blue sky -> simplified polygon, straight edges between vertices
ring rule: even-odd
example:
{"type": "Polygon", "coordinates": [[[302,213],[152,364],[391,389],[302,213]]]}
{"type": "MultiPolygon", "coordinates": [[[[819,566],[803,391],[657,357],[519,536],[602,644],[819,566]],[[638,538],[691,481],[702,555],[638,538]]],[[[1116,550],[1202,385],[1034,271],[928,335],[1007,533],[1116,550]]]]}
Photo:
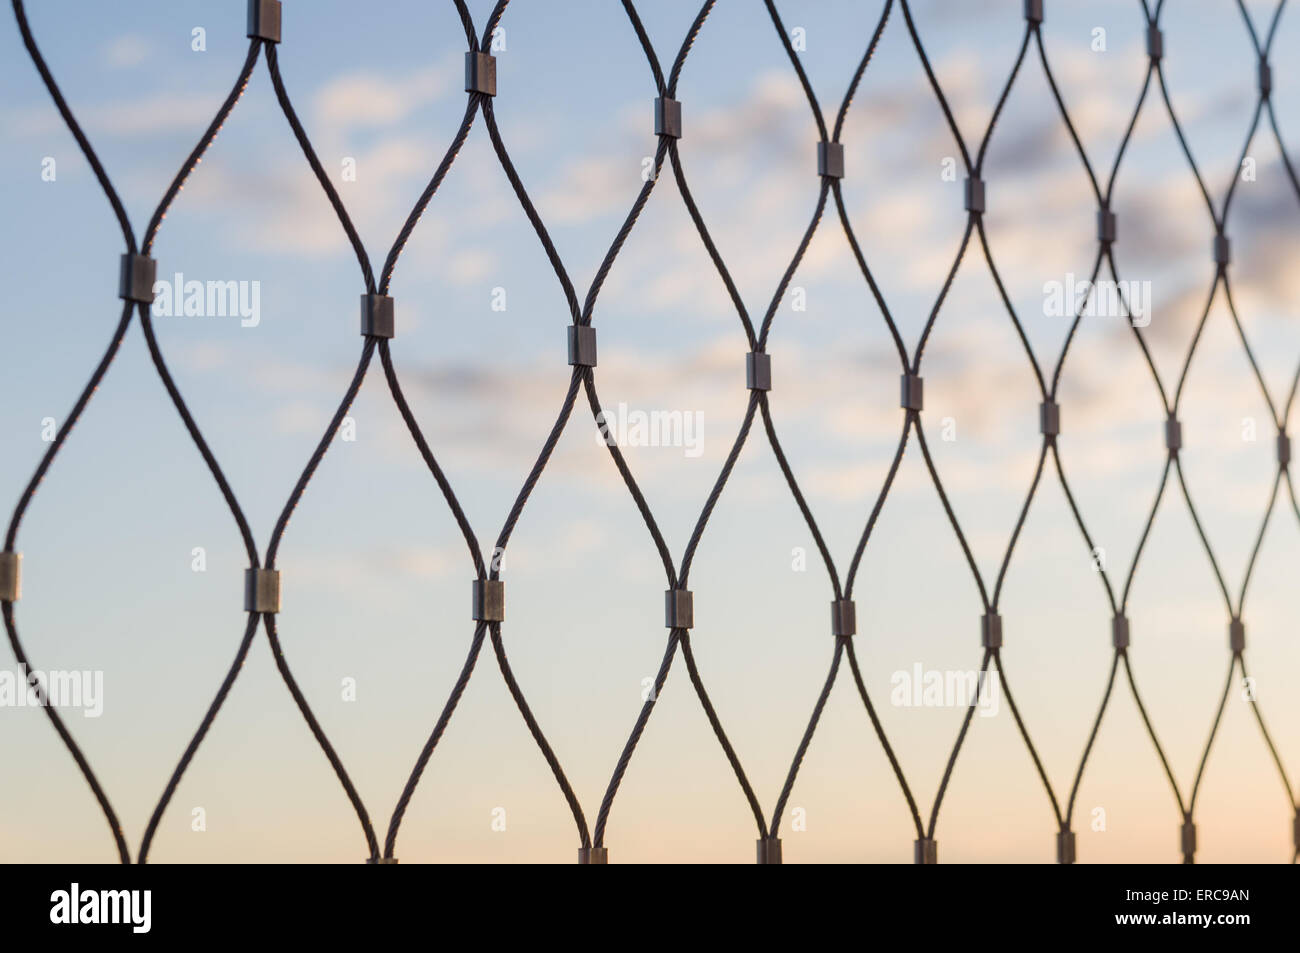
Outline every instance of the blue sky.
{"type": "MultiPolygon", "coordinates": [[[[27,563],[18,624],[37,665],[105,671],[105,716],[71,721],[135,845],[160,791],[238,646],[243,553],[233,522],[159,382],[135,325],[107,379],[43,484],[18,539],[27,563]],[[207,572],[190,571],[195,546],[207,550],[207,572]]],[[[156,250],[161,275],[261,282],[262,319],[156,318],[162,350],[264,548],[276,517],[356,366],[359,270],[258,65],[247,92],[164,222],[156,250]]],[[[290,523],[282,549],[284,650],[374,817],[385,820],[468,650],[470,559],[374,365],[354,409],[357,441],[334,445],[290,523]],[[357,679],[357,702],[340,700],[341,679],[357,679]]],[[[479,122],[405,250],[393,283],[399,331],[392,352],[408,396],[483,545],[490,548],[568,388],[564,299],[479,122]]],[[[591,819],[663,650],[662,569],[634,505],[580,403],[508,549],[506,647],[523,688],[591,819]]],[[[10,26],[0,30],[0,184],[10,312],[0,358],[0,500],[16,501],[43,451],[41,420],[62,420],[113,331],[119,236],[109,208],[10,26]],[[57,181],[41,181],[44,157],[57,159],[57,181]]],[[[766,811],[772,806],[830,660],[829,583],[816,557],[794,572],[791,551],[812,543],[760,428],[755,428],[705,535],[693,571],[700,671],[766,811]]],[[[509,151],[581,296],[637,192],[653,140],[651,73],[618,3],[513,4],[505,13],[496,112],[509,151]]],[[[388,2],[368,21],[349,3],[287,1],[280,59],[289,93],[377,266],[460,122],[463,35],[451,4],[388,2]]],[[[678,557],[744,416],[743,331],[668,175],[663,177],[596,305],[602,402],[701,413],[704,452],[631,447],[627,457],[678,557]]],[[[758,2],[724,0],[707,21],[682,73],[685,175],[752,316],[761,317],[816,202],[815,125],[772,24],[758,2]]],[[[237,75],[246,50],[241,4],[46,2],[28,13],[46,58],[140,228],[237,75]]],[[[843,574],[898,442],[897,355],[836,220],[826,217],[794,279],[808,310],[782,302],[771,334],[776,428],[843,574]]],[[[153,851],[162,860],[358,860],[365,854],[355,818],[258,639],[228,703],[178,791],[153,851]],[[191,832],[190,810],[202,806],[209,829],[191,832]]],[[[922,806],[932,799],[962,712],[888,705],[892,672],[978,666],[979,596],[914,443],[864,557],[858,585],[859,653],[883,722],[922,806]]],[[[965,226],[960,187],[939,174],[956,149],[896,9],[845,123],[846,200],[860,243],[909,347],[913,347],[965,226]]],[[[967,254],[926,350],[923,428],[984,577],[994,577],[1038,458],[1037,385],[977,247],[967,254]]],[[[1067,794],[1110,667],[1109,604],[1051,471],[1031,510],[1002,594],[1008,678],[1058,794],[1067,794]]],[[[397,851],[402,860],[569,860],[577,841],[566,807],[487,655],[414,799],[397,851]]],[[[1050,368],[1068,325],[1043,313],[1043,285],[1092,266],[1095,202],[1033,54],[1026,62],[988,151],[989,243],[1031,344],[1050,368]]],[[[1163,467],[1160,402],[1133,340],[1115,317],[1085,321],[1063,372],[1061,456],[1086,523],[1122,582],[1163,467]]],[[[1134,670],[1181,787],[1188,790],[1227,667],[1226,613],[1182,497],[1169,488],[1130,597],[1134,670]]],[[[678,662],[609,821],[612,860],[752,860],[754,825],[678,662]]],[[[1161,102],[1149,94],[1116,187],[1121,277],[1153,282],[1151,349],[1167,384],[1176,377],[1212,278],[1209,219],[1161,102]]],[[[1212,304],[1183,407],[1188,483],[1231,590],[1238,589],[1272,484],[1271,424],[1221,296],[1212,304]]],[[[850,682],[841,676],[790,803],[807,811],[807,831],[783,831],[787,860],[910,859],[908,812],[850,682]]],[[[1164,12],[1169,93],[1217,203],[1230,180],[1254,104],[1254,56],[1235,4],[1188,1],[1164,12]]],[[[1259,176],[1241,185],[1232,216],[1234,300],[1274,398],[1283,400],[1298,362],[1292,260],[1300,211],[1266,127],[1251,146],[1259,176]]],[[[1050,860],[1054,820],[1015,725],[1006,714],[974,723],[937,828],[944,860],[1050,860]]],[[[1133,2],[1050,3],[1043,34],[1056,78],[1099,178],[1108,173],[1145,72],[1142,18],[1133,2]]],[[[1081,860],[1176,859],[1178,811],[1133,703],[1119,685],[1079,795],[1081,860]],[[1086,830],[1093,808],[1106,809],[1107,832],[1086,830]]],[[[29,772],[0,787],[0,847],[6,859],[113,859],[112,844],[78,773],[39,711],[1,709],[0,756],[29,772]]],[[[1198,805],[1203,860],[1285,860],[1291,812],[1249,710],[1234,689],[1198,805]]],[[[913,15],[969,147],[975,149],[1023,36],[1020,2],[917,2],[913,15]]],[[[1280,499],[1246,601],[1249,664],[1285,762],[1295,764],[1300,709],[1281,673],[1295,670],[1296,512],[1280,499]]],[[[782,4],[786,27],[806,30],[805,66],[825,110],[832,115],[880,13],[875,3],[782,4]]],[[[1300,90],[1286,63],[1300,27],[1284,14],[1274,46],[1275,104],[1283,136],[1300,127],[1300,90]]],[[[697,9],[666,1],[639,10],[665,68],[697,9]]]]}

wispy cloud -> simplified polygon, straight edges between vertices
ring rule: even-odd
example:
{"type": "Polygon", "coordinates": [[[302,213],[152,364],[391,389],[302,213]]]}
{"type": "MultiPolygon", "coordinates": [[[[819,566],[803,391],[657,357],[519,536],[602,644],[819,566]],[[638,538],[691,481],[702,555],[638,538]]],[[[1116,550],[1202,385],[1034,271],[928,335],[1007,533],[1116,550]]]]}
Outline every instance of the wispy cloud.
{"type": "Polygon", "coordinates": [[[112,69],[129,69],[140,65],[146,60],[150,48],[146,38],[136,34],[126,34],[113,39],[104,47],[103,56],[104,62],[112,69]]]}

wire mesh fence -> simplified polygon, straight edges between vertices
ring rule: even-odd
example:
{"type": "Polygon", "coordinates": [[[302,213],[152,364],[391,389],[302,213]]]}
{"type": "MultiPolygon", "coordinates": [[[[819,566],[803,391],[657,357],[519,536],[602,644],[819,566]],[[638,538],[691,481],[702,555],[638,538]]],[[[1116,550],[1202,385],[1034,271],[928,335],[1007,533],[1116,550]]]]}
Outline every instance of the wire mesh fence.
{"type": "MultiPolygon", "coordinates": [[[[851,681],[911,816],[915,863],[937,863],[940,809],[977,708],[970,699],[933,800],[922,800],[906,777],[907,753],[890,744],[855,650],[859,569],[908,447],[918,450],[982,602],[982,617],[970,627],[980,680],[996,675],[1056,820],[1055,860],[1075,863],[1078,791],[1115,688],[1131,694],[1176,803],[1183,862],[1197,856],[1197,795],[1235,677],[1247,679],[1245,599],[1262,541],[1276,509],[1300,511],[1290,472],[1289,420],[1300,379],[1299,367],[1286,394],[1269,392],[1233,300],[1229,217],[1239,177],[1217,190],[1203,176],[1183,131],[1164,73],[1163,1],[1134,5],[1146,38],[1147,68],[1123,137],[1113,157],[1089,156],[1055,78],[1040,30],[1051,2],[1024,0],[1022,39],[980,141],[963,139],[907,0],[885,0],[841,102],[824,111],[775,2],[763,4],[818,129],[815,209],[761,315],[749,312],[694,198],[680,149],[690,138],[691,110],[678,99],[678,82],[715,5],[705,1],[677,49],[656,51],[631,0],[621,4],[650,71],[657,152],[589,288],[576,287],[513,162],[494,112],[498,76],[490,42],[510,3],[500,0],[480,27],[462,0],[454,0],[466,40],[464,118],[377,270],[295,107],[279,65],[282,8],[279,0],[249,0],[247,55],[224,101],[157,205],[139,239],[115,187],[41,53],[21,0],[13,0],[16,23],[32,62],[115,213],[122,237],[120,312],[112,338],[13,510],[0,556],[0,606],[16,663],[33,671],[18,626],[22,560],[18,537],[25,512],[117,355],[132,321],[138,321],[158,376],[229,509],[247,555],[245,621],[238,652],[165,786],[134,854],[107,794],[54,703],[43,709],[100,805],[122,863],[143,862],[183,776],[219,714],[259,633],[264,633],[285,686],[354,808],[372,863],[395,863],[402,819],[488,644],[521,716],[573,815],[580,863],[608,863],[606,832],[619,788],[678,656],[754,819],[758,863],[781,863],[780,825],[832,689],[841,678],[851,681]],[[663,173],[669,170],[705,253],[726,289],[749,346],[743,360],[748,399],[743,421],[678,559],[616,439],[604,441],[663,565],[666,641],[661,663],[597,805],[579,799],[508,661],[502,558],[538,481],[567,428],[586,426],[583,402],[603,433],[607,417],[598,392],[596,301],[663,173]],[[1031,505],[1045,480],[1059,482],[1085,550],[1096,546],[1067,478],[1069,408],[1057,401],[1063,368],[1094,291],[1074,303],[1069,331],[1057,355],[1036,354],[997,267],[996,247],[985,230],[987,151],[1018,76],[1040,68],[1096,202],[1096,246],[1088,288],[1109,277],[1161,404],[1164,463],[1136,552],[1126,569],[1097,572],[1111,610],[1109,674],[1067,794],[1049,780],[1003,666],[1003,584],[1031,505]],[[263,546],[170,372],[150,315],[158,263],[153,255],[166,215],[263,62],[281,112],[353,249],[361,275],[360,350],[354,374],[263,546]],[[469,653],[387,821],[374,820],[300,687],[277,632],[280,586],[279,552],[295,510],[333,443],[376,358],[394,405],[466,544],[473,571],[469,653]],[[399,322],[390,287],[405,248],[478,123],[482,127],[567,301],[569,384],[561,407],[489,550],[485,551],[406,396],[392,358],[399,322]],[[690,571],[743,448],[765,440],[822,558],[830,588],[829,671],[774,801],[755,790],[712,702],[692,648],[694,605],[690,571]],[[898,356],[900,433],[883,483],[847,564],[835,560],[782,446],[770,407],[779,400],[767,345],[778,309],[818,229],[840,229],[898,356]],[[909,350],[866,256],[842,192],[845,122],[890,17],[901,19],[959,155],[966,218],[950,267],[914,347],[909,350]],[[923,433],[925,350],[967,254],[990,275],[1037,384],[1041,441],[1034,472],[994,577],[981,573],[923,433]],[[1130,651],[1130,593],[1155,516],[1167,495],[1186,505],[1229,616],[1224,648],[1228,671],[1190,788],[1180,785],[1138,688],[1130,651]],[[1135,310],[1126,299],[1114,247],[1124,226],[1111,207],[1115,184],[1138,119],[1149,108],[1165,111],[1204,201],[1206,252],[1214,267],[1203,311],[1176,379],[1162,378],[1135,310]],[[1271,418],[1276,452],[1270,492],[1238,590],[1230,588],[1183,475],[1183,388],[1215,296],[1221,292],[1271,418]]],[[[1255,54],[1257,96],[1241,159],[1258,135],[1273,135],[1297,201],[1300,183],[1286,153],[1273,107],[1272,44],[1286,0],[1280,0],[1263,30],[1237,3],[1255,54]]],[[[1250,708],[1295,813],[1295,794],[1257,702],[1250,708]]],[[[1300,819],[1296,816],[1293,859],[1300,856],[1300,819]]]]}

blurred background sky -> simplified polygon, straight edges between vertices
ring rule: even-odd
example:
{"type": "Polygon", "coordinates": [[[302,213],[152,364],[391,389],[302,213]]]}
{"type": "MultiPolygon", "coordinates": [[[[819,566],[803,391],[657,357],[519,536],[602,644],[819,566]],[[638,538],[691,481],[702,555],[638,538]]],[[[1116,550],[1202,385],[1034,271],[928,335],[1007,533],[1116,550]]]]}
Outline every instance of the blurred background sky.
{"type": "MultiPolygon", "coordinates": [[[[233,657],[242,631],[242,549],[233,520],[165,393],[134,322],[117,361],[39,491],[18,538],[26,560],[18,627],[36,667],[104,670],[104,716],[68,720],[116,807],[133,852],[162,789],[233,657]]],[[[292,135],[261,62],[243,98],[164,222],[155,252],[161,276],[261,282],[261,324],[220,317],[155,319],[166,358],[264,548],[277,515],[355,369],[360,270],[292,135]]],[[[292,519],[281,552],[285,654],[377,824],[383,825],[458,673],[471,639],[467,549],[391,401],[376,360],[353,410],[357,440],[334,444],[292,519]]],[[[564,297],[497,161],[480,118],[397,266],[394,359],[408,396],[485,549],[492,544],[567,390],[564,297]]],[[[650,538],[581,400],[508,548],[506,645],[515,672],[591,821],[664,648],[663,572],[650,538]]],[[[9,23],[0,29],[0,253],[8,294],[0,367],[0,498],[7,516],[43,452],[42,418],[62,420],[113,332],[120,237],[109,207],[9,23]],[[45,156],[57,159],[57,181],[41,181],[45,156]]],[[[755,427],[703,539],[692,571],[699,669],[766,812],[771,810],[831,659],[830,585],[760,427],[755,427]]],[[[288,91],[378,266],[463,116],[463,33],[452,3],[286,1],[280,60],[288,91]]],[[[654,152],[651,72],[618,2],[519,3],[506,10],[495,107],[505,142],[581,296],[641,185],[642,158],[654,152]]],[[[596,305],[603,405],[700,411],[704,453],[648,447],[625,452],[678,559],[744,415],[743,331],[669,175],[657,186],[596,305]]],[[[816,204],[815,125],[773,25],[758,0],[723,0],[707,21],[681,75],[685,175],[752,316],[760,318],[816,204]]],[[[247,50],[242,2],[29,3],[36,39],[140,230],[233,82],[247,50]]],[[[775,426],[843,574],[898,443],[898,357],[837,222],[827,216],[794,280],[808,309],[783,301],[772,330],[775,426]]],[[[225,707],[177,791],[150,853],[153,861],[361,861],[367,852],[350,805],[284,688],[261,633],[225,707]]],[[[914,441],[864,557],[855,594],[865,680],[925,816],[964,712],[889,704],[894,671],[978,667],[980,597],[914,441]]],[[[864,252],[910,348],[914,346],[966,223],[960,185],[939,174],[956,149],[896,7],[845,123],[845,198],[864,252]]],[[[1037,384],[977,247],[968,252],[926,350],[924,429],[957,515],[991,586],[1040,450],[1037,384]]],[[[1005,671],[1059,798],[1066,798],[1111,666],[1110,605],[1050,468],[1030,512],[1002,593],[1005,671]]],[[[406,816],[396,852],[402,861],[573,861],[578,839],[566,806],[486,651],[406,816]]],[[[988,149],[988,230],[994,257],[1040,362],[1053,367],[1069,321],[1043,315],[1043,283],[1087,276],[1095,254],[1095,200],[1032,51],[988,149]]],[[[1086,524],[1122,584],[1163,468],[1162,405],[1132,335],[1113,317],[1085,320],[1063,371],[1061,456],[1086,524]]],[[[1170,484],[1130,595],[1133,670],[1181,788],[1189,792],[1228,666],[1227,613],[1184,501],[1170,484]]],[[[678,660],[614,805],[606,840],[613,861],[753,861],[754,822],[678,660]]],[[[1151,348],[1167,387],[1174,385],[1213,276],[1210,219],[1156,89],[1151,90],[1116,184],[1121,278],[1152,281],[1151,348]]],[[[1221,294],[1215,299],[1184,395],[1184,472],[1231,591],[1238,591],[1275,474],[1272,425],[1221,294]]],[[[911,861],[913,832],[904,800],[846,672],[842,672],[789,803],[806,811],[806,832],[781,822],[786,861],[911,861]]],[[[1241,184],[1229,222],[1234,299],[1275,400],[1284,401],[1300,355],[1295,306],[1300,209],[1266,127],[1251,145],[1258,179],[1241,184]]],[[[1235,3],[1181,0],[1163,14],[1170,95],[1217,204],[1231,179],[1255,101],[1255,54],[1235,3]]],[[[995,718],[975,718],[938,820],[941,861],[1052,861],[1056,821],[1006,705],[995,718]]],[[[86,784],[39,710],[0,709],[0,856],[9,861],[115,861],[113,844],[86,784]]],[[[1178,807],[1126,686],[1117,685],[1075,807],[1081,862],[1178,860],[1178,807]]],[[[1146,72],[1144,19],[1132,0],[1048,4],[1043,36],[1057,80],[1099,178],[1108,173],[1146,72]]],[[[1234,687],[1198,801],[1199,861],[1289,861],[1292,809],[1249,709],[1234,687]]],[[[969,147],[975,150],[1024,34],[1021,0],[917,0],[913,15],[969,147]]],[[[1286,764],[1300,765],[1295,510],[1283,495],[1263,544],[1243,614],[1257,695],[1286,764]]],[[[876,25],[880,3],[815,1],[780,5],[786,27],[806,30],[805,67],[831,116],[876,25]]],[[[1300,17],[1284,15],[1274,44],[1274,98],[1283,137],[1300,129],[1300,80],[1290,68],[1300,17]]],[[[638,6],[666,70],[698,8],[676,0],[638,6]]],[[[1248,3],[1262,33],[1274,5],[1248,3]]],[[[480,30],[492,6],[470,4],[480,30]]]]}

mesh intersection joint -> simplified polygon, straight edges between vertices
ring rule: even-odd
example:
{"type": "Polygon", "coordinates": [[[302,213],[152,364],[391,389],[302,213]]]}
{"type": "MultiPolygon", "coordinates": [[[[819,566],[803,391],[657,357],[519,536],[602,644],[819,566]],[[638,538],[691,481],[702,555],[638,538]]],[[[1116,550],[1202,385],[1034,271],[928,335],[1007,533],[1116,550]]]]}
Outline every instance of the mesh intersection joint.
{"type": "Polygon", "coordinates": [[[665,626],[670,629],[684,628],[689,629],[693,627],[693,594],[690,590],[680,589],[665,590],[665,626]]]}
{"type": "Polygon", "coordinates": [[[278,613],[280,609],[281,585],[280,574],[278,570],[262,568],[250,568],[245,571],[245,611],[260,613],[278,613]]]}
{"type": "Polygon", "coordinates": [[[1216,265],[1221,268],[1227,266],[1230,262],[1230,242],[1227,236],[1220,234],[1215,234],[1213,241],[1213,259],[1216,265]]]}
{"type": "Polygon", "coordinates": [[[982,615],[981,626],[982,644],[987,650],[999,650],[1003,643],[1002,622],[1000,614],[993,612],[982,615]]]}
{"type": "Polygon", "coordinates": [[[474,579],[472,589],[472,617],[475,621],[504,622],[504,581],[499,579],[474,579]]]}
{"type": "Polygon", "coordinates": [[[1053,437],[1060,435],[1060,406],[1054,401],[1049,399],[1040,404],[1040,431],[1044,436],[1053,437]]]}
{"type": "Polygon", "coordinates": [[[1158,63],[1163,57],[1164,48],[1163,45],[1163,34],[1160,28],[1154,23],[1149,23],[1147,29],[1147,50],[1150,60],[1154,63],[1158,63]]]}
{"type": "Polygon", "coordinates": [[[831,178],[840,179],[844,178],[844,149],[842,143],[821,141],[817,147],[818,169],[819,175],[831,178]]]}
{"type": "Polygon", "coordinates": [[[914,841],[914,863],[920,865],[932,865],[937,864],[937,841],[932,838],[921,838],[914,841]]]}
{"type": "Polygon", "coordinates": [[[1117,219],[1115,213],[1104,207],[1097,212],[1097,224],[1098,240],[1105,245],[1113,244],[1116,240],[1117,234],[1117,219]]]}
{"type": "Polygon", "coordinates": [[[395,336],[395,320],[394,301],[391,296],[375,294],[361,294],[360,299],[360,332],[363,336],[390,339],[395,336]]]}
{"type": "Polygon", "coordinates": [[[1165,423],[1165,445],[1171,456],[1176,455],[1183,445],[1181,423],[1176,417],[1170,416],[1165,423]]]}
{"type": "Polygon", "coordinates": [[[761,838],[757,840],[757,863],[761,865],[782,864],[781,840],[775,836],[771,838],[761,838]]]}
{"type": "Polygon", "coordinates": [[[856,632],[856,609],[854,600],[833,600],[831,604],[832,628],[833,635],[838,637],[845,636],[853,636],[856,632]]]}
{"type": "Polygon", "coordinates": [[[1074,863],[1076,859],[1076,833],[1067,829],[1057,832],[1056,841],[1057,863],[1065,865],[1074,863]]]}
{"type": "Polygon", "coordinates": [[[921,411],[923,407],[923,380],[919,375],[905,374],[900,377],[900,406],[907,410],[921,411]]]}
{"type": "Polygon", "coordinates": [[[465,81],[464,86],[467,93],[480,93],[494,98],[497,92],[496,73],[496,58],[490,54],[479,52],[466,52],[465,57],[465,81]]]}
{"type": "Polygon", "coordinates": [[[771,357],[765,352],[751,352],[746,355],[746,385],[749,390],[771,391],[771,357]]]}
{"type": "Polygon", "coordinates": [[[596,329],[589,325],[570,325],[567,330],[568,346],[568,363],[573,366],[595,367],[597,363],[597,352],[596,329]]]}
{"type": "Polygon", "coordinates": [[[155,298],[153,289],[156,276],[156,260],[148,256],[125,252],[120,259],[119,286],[119,299],[146,304],[151,304],[155,298]]]}
{"type": "Polygon", "coordinates": [[[266,42],[279,44],[281,40],[281,19],[282,9],[281,0],[248,0],[246,36],[251,39],[260,39],[266,42]]]}
{"type": "Polygon", "coordinates": [[[655,99],[654,126],[656,135],[678,139],[682,138],[682,118],[680,101],[667,97],[662,96],[655,99]]]}
{"type": "Polygon", "coordinates": [[[1117,614],[1112,619],[1112,640],[1115,649],[1119,651],[1126,650],[1130,644],[1130,622],[1127,616],[1123,614],[1117,614]]]}
{"type": "Polygon", "coordinates": [[[0,601],[13,603],[19,600],[21,595],[21,578],[22,556],[21,552],[6,551],[0,552],[0,601]]]}

